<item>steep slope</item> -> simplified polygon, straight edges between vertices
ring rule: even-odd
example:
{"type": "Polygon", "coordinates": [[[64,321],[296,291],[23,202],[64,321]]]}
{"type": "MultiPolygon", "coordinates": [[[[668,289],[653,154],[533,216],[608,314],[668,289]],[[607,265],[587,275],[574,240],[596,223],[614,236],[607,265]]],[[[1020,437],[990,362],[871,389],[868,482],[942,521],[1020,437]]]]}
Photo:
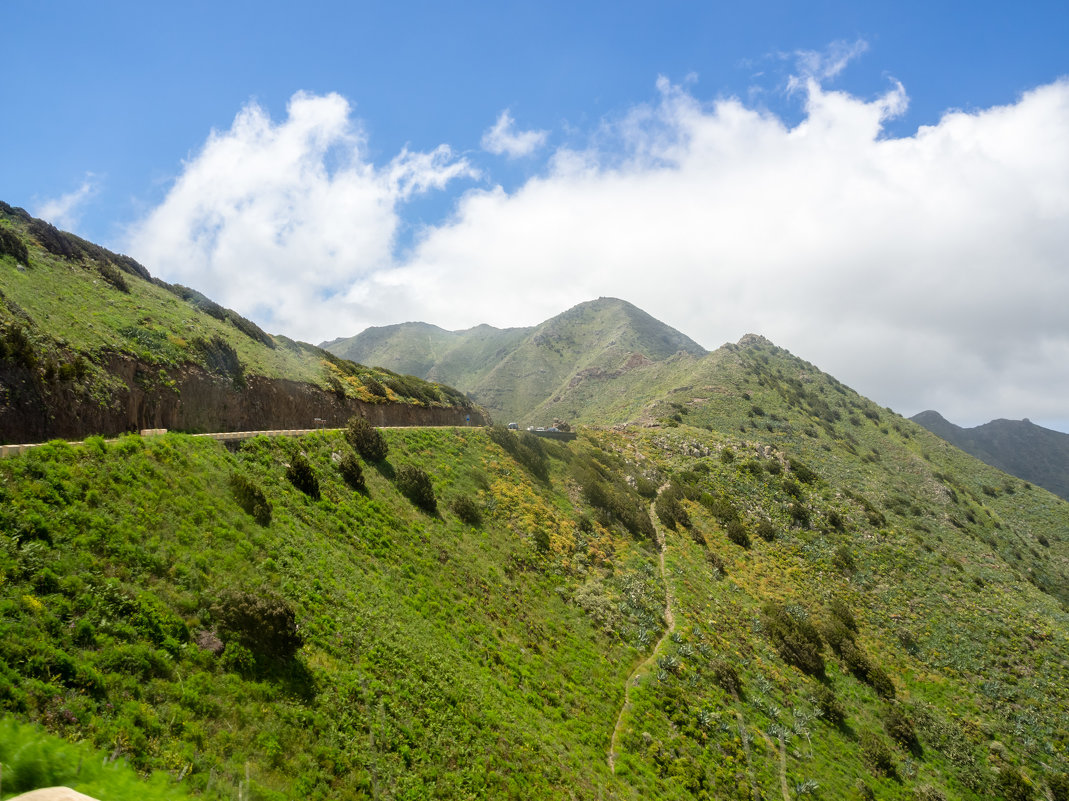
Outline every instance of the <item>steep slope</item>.
{"type": "Polygon", "coordinates": [[[222,308],[194,290],[156,280],[137,262],[60,231],[20,209],[0,203],[0,442],[38,441],[56,436],[77,437],[159,427],[187,430],[221,430],[312,427],[317,418],[337,426],[358,412],[381,423],[454,423],[480,413],[457,391],[357,365],[312,346],[269,335],[233,311],[222,308]]]}
{"type": "Polygon", "coordinates": [[[1069,499],[1069,435],[1041,427],[1026,420],[1019,421],[1000,419],[972,428],[963,428],[949,422],[937,412],[928,410],[909,418],[959,448],[975,456],[988,464],[1045,488],[1065,499],[1069,499]]]}
{"type": "Polygon", "coordinates": [[[420,322],[370,329],[355,337],[323,343],[323,347],[342,357],[399,370],[407,370],[428,379],[456,386],[489,410],[495,418],[540,423],[538,407],[558,396],[571,384],[590,376],[617,376],[645,364],[663,362],[679,353],[698,355],[706,353],[697,343],[627,302],[611,298],[601,298],[577,306],[533,328],[496,329],[487,325],[452,333],[420,322]]]}
{"type": "Polygon", "coordinates": [[[641,798],[1063,798],[1069,783],[1069,504],[969,456],[764,340],[752,336],[705,359],[705,385],[681,386],[660,402],[646,397],[644,416],[660,425],[588,429],[568,445],[497,429],[390,430],[387,461],[364,464],[359,482],[348,443],[338,434],[250,442],[235,451],[180,435],[49,445],[0,465],[0,706],[75,739],[86,738],[144,768],[159,767],[204,797],[233,798],[243,782],[246,797],[641,798]],[[422,512],[404,494],[421,499],[411,466],[426,471],[438,511],[422,512]]]}

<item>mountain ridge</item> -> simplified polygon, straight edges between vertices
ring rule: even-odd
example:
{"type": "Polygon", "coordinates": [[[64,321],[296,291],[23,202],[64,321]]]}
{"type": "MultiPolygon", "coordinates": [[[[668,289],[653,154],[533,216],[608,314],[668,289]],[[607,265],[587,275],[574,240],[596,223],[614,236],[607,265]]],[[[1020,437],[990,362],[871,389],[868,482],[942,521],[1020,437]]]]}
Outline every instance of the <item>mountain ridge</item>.
{"type": "Polygon", "coordinates": [[[1069,500],[1069,435],[1039,426],[1028,420],[996,419],[972,428],[959,427],[934,410],[926,410],[909,418],[930,431],[988,464],[1053,492],[1062,498],[1069,500]]]}

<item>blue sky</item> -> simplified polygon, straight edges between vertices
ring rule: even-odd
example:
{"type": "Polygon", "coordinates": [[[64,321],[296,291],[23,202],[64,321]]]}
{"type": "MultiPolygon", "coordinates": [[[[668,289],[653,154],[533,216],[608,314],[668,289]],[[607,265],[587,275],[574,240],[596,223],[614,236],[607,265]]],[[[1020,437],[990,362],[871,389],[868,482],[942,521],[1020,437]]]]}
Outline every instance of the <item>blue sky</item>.
{"type": "Polygon", "coordinates": [[[446,326],[531,324],[597,294],[621,295],[711,347],[753,330],[764,334],[879,401],[907,414],[932,406],[963,425],[1008,415],[1069,429],[1064,267],[1066,215],[1062,121],[1069,63],[1069,11],[1064,3],[397,3],[43,3],[9,8],[0,36],[8,68],[0,89],[0,198],[143,261],[153,273],[196,286],[278,332],[313,340],[353,334],[367,326],[420,318],[446,326]],[[918,216],[916,209],[941,195],[960,213],[926,226],[944,205],[918,216]]]}

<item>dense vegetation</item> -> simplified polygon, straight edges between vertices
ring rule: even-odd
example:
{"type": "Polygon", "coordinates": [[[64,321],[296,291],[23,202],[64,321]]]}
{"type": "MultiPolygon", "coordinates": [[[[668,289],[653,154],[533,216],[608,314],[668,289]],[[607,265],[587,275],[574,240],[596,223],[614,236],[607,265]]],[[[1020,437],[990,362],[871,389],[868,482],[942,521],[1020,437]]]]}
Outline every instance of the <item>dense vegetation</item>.
{"type": "Polygon", "coordinates": [[[188,792],[229,799],[244,781],[248,797],[578,797],[657,798],[849,797],[975,799],[1064,797],[1069,743],[1069,628],[1065,503],[1044,491],[999,474],[764,342],[729,351],[718,395],[662,407],[672,426],[583,432],[577,442],[531,442],[518,432],[459,429],[381,431],[387,456],[362,463],[344,433],[246,442],[238,451],[177,435],[72,446],[57,442],[0,464],[0,702],[9,713],[115,754],[140,770],[164,770],[188,792]],[[293,477],[293,464],[304,464],[319,488],[318,498],[293,477]],[[641,670],[624,709],[624,684],[637,665],[641,670]],[[615,771],[606,758],[620,716],[615,771]]]}

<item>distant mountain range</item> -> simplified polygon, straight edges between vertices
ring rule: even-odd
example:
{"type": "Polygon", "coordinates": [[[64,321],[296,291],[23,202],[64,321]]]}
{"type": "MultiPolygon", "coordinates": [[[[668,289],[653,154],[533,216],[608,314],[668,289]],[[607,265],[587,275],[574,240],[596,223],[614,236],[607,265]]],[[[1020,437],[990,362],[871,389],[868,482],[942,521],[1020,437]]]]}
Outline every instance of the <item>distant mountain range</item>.
{"type": "Polygon", "coordinates": [[[990,465],[1049,490],[1065,499],[1069,499],[1069,434],[1051,430],[1034,424],[1027,420],[998,419],[973,428],[964,428],[951,423],[936,411],[928,410],[915,415],[910,419],[959,448],[990,465]]]}
{"type": "Polygon", "coordinates": [[[703,358],[708,352],[696,342],[626,301],[613,298],[602,298],[580,304],[534,327],[498,329],[487,325],[452,332],[420,321],[370,328],[355,336],[324,342],[321,347],[345,359],[389,369],[457,387],[490,411],[497,421],[541,422],[557,415],[582,419],[584,407],[560,403],[584,380],[615,378],[641,367],[678,358],[703,358]]]}

